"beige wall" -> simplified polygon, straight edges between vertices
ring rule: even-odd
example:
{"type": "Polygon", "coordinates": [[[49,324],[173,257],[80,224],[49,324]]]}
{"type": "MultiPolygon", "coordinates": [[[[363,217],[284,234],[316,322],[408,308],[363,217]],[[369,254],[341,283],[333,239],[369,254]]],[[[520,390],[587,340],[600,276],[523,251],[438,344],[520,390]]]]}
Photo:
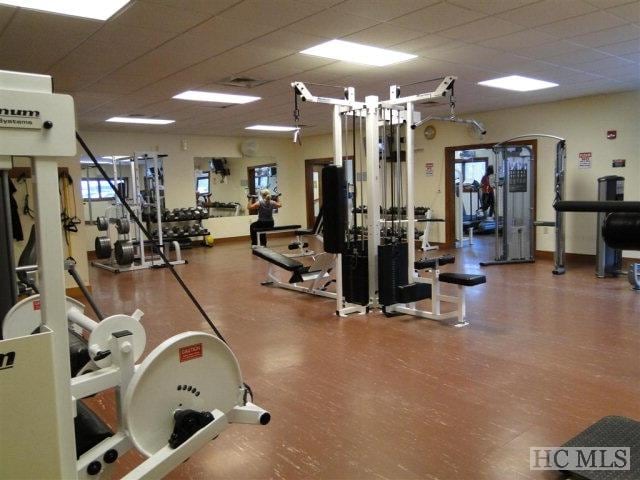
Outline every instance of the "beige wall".
{"type": "MultiPolygon", "coordinates": [[[[640,110],[640,91],[617,94],[585,97],[563,101],[460,116],[473,117],[483,122],[489,133],[482,139],[473,136],[465,126],[442,123],[433,123],[438,132],[433,140],[427,140],[423,135],[423,126],[416,131],[415,144],[416,149],[415,164],[416,205],[430,206],[434,211],[434,216],[445,218],[444,180],[444,147],[485,143],[495,143],[517,135],[534,132],[555,134],[567,139],[567,171],[566,190],[568,199],[585,200],[596,198],[596,179],[601,176],[615,174],[625,177],[625,199],[640,200],[640,123],[638,117],[640,110]],[[578,152],[592,152],[592,168],[578,169],[578,152]],[[628,160],[625,168],[611,168],[611,160],[620,158],[628,160]],[[434,162],[434,174],[429,178],[425,173],[426,162],[434,162]],[[606,130],[617,130],[617,140],[606,140],[606,130]]],[[[541,139],[538,143],[537,192],[538,219],[553,220],[554,212],[552,207],[555,153],[555,141],[541,139]]],[[[567,215],[567,251],[573,253],[595,254],[595,214],[574,213],[567,215]]],[[[331,136],[305,137],[301,154],[303,158],[319,158],[332,156],[331,136]]],[[[537,249],[550,251],[554,249],[553,229],[539,228],[537,249]]],[[[440,242],[445,240],[444,224],[434,224],[430,240],[440,242]]],[[[628,256],[640,256],[637,252],[624,252],[628,256]]]]}

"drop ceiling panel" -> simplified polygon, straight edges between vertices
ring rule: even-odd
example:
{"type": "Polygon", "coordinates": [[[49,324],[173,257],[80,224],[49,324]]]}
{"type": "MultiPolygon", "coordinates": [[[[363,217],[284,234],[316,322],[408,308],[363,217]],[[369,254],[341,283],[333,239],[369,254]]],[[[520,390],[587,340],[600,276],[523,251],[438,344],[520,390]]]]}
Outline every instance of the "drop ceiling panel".
{"type": "Polygon", "coordinates": [[[484,41],[479,42],[479,44],[488,47],[495,48],[507,51],[516,51],[524,47],[530,47],[558,42],[558,38],[552,35],[532,29],[528,29],[519,32],[484,41]]]}
{"type": "Polygon", "coordinates": [[[147,3],[179,9],[185,9],[207,13],[212,15],[220,13],[236,4],[240,3],[241,0],[187,0],[189,1],[181,0],[142,0],[147,3]]]}
{"type": "Polygon", "coordinates": [[[622,56],[633,53],[640,52],[640,39],[617,43],[601,47],[598,47],[598,50],[614,55],[620,55],[622,56]]]}
{"type": "Polygon", "coordinates": [[[243,71],[241,75],[246,75],[250,77],[271,80],[276,80],[302,71],[314,69],[318,67],[332,63],[333,61],[328,59],[300,54],[295,54],[249,70],[243,71]]]}
{"type": "Polygon", "coordinates": [[[379,21],[353,15],[339,13],[332,10],[326,10],[288,26],[287,30],[314,35],[328,39],[342,37],[370,27],[380,22],[379,21]]]}
{"type": "Polygon", "coordinates": [[[17,10],[17,8],[5,6],[0,6],[0,34],[8,24],[14,14],[17,10]]]}
{"type": "Polygon", "coordinates": [[[184,7],[174,8],[164,6],[159,4],[138,1],[132,3],[116,17],[109,21],[121,25],[154,29],[160,29],[177,34],[185,31],[206,20],[212,16],[208,13],[185,9],[184,7]]]}
{"type": "Polygon", "coordinates": [[[581,35],[619,26],[627,22],[616,16],[602,11],[592,13],[556,22],[538,27],[538,30],[563,38],[567,38],[579,35],[581,35]]]}
{"type": "Polygon", "coordinates": [[[457,27],[440,32],[439,35],[449,38],[460,40],[464,42],[471,43],[492,38],[499,37],[526,29],[524,26],[494,17],[488,17],[466,24],[462,27],[457,27]]]}
{"type": "MultiPolygon", "coordinates": [[[[379,47],[389,47],[416,39],[422,36],[422,34],[413,30],[409,30],[386,23],[383,23],[347,36],[343,39],[358,43],[362,43],[379,47]]],[[[407,50],[399,48],[399,50],[411,53],[407,50]]]]}
{"type": "Polygon", "coordinates": [[[145,28],[140,26],[127,25],[113,22],[106,22],[99,30],[92,35],[91,40],[103,43],[109,43],[113,45],[128,46],[134,45],[151,49],[158,46],[176,36],[174,32],[164,29],[145,28]]]}
{"type": "Polygon", "coordinates": [[[437,35],[424,35],[417,38],[394,45],[393,44],[394,49],[409,53],[416,53],[422,51],[426,51],[429,49],[451,45],[452,43],[460,45],[463,43],[459,42],[450,40],[452,39],[437,35]]]}
{"type": "Polygon", "coordinates": [[[485,15],[468,9],[459,7],[455,5],[442,2],[398,18],[390,22],[401,27],[412,29],[424,33],[434,33],[477,20],[485,15]]]}
{"type": "Polygon", "coordinates": [[[460,0],[448,0],[450,3],[486,14],[494,14],[518,8],[530,4],[538,2],[540,0],[460,0]]]}
{"type": "Polygon", "coordinates": [[[635,1],[630,3],[614,8],[609,9],[608,12],[618,16],[623,19],[629,21],[640,23],[640,1],[635,1]]]}
{"type": "Polygon", "coordinates": [[[581,49],[572,52],[548,57],[546,60],[554,64],[567,66],[576,65],[583,63],[596,61],[608,57],[607,54],[591,49],[581,49]]]}
{"type": "Polygon", "coordinates": [[[562,20],[598,10],[593,6],[583,0],[544,0],[539,2],[506,12],[498,14],[498,17],[529,27],[534,27],[562,20]]]}
{"type": "Polygon", "coordinates": [[[335,11],[369,18],[380,21],[387,21],[392,19],[423,8],[439,2],[441,0],[403,0],[399,2],[390,2],[386,0],[349,0],[334,7],[335,11]]]}
{"type": "Polygon", "coordinates": [[[544,59],[551,56],[569,53],[573,51],[580,50],[582,47],[573,43],[562,40],[541,45],[520,47],[518,50],[518,54],[535,59],[544,59]]]}
{"type": "Polygon", "coordinates": [[[234,20],[238,22],[259,20],[260,24],[268,25],[274,28],[280,28],[290,24],[323,10],[321,5],[308,4],[303,8],[293,0],[245,0],[222,12],[220,16],[224,19],[234,20]]]}
{"type": "Polygon", "coordinates": [[[629,40],[640,39],[640,27],[632,24],[622,26],[582,35],[571,38],[571,42],[579,44],[588,47],[599,47],[629,40]]]}

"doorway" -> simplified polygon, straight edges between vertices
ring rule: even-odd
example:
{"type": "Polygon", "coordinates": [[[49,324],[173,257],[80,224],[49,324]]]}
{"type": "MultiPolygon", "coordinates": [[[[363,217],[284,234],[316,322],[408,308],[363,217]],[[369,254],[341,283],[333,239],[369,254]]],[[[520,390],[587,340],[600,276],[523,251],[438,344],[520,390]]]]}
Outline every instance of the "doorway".
{"type": "MultiPolygon", "coordinates": [[[[505,151],[493,152],[493,144],[478,144],[449,147],[445,147],[445,208],[446,222],[445,226],[446,244],[449,248],[456,246],[456,238],[463,238],[470,228],[474,228],[473,235],[474,244],[488,247],[487,255],[492,255],[496,242],[501,245],[505,239],[499,239],[505,217],[502,207],[507,195],[507,216],[511,223],[515,222],[523,226],[513,230],[519,232],[518,247],[522,250],[535,251],[535,230],[532,223],[536,217],[536,174],[537,140],[513,141],[504,146],[505,151]],[[493,173],[489,177],[495,200],[495,206],[483,196],[482,181],[488,166],[493,166],[493,173]],[[524,237],[532,239],[530,245],[522,246],[522,241],[524,237]],[[526,192],[527,202],[513,196],[523,196],[526,192]],[[515,182],[526,178],[525,184],[515,182]],[[509,177],[505,176],[505,163],[509,177]],[[505,178],[509,187],[505,191],[505,178]]],[[[513,244],[514,239],[506,239],[513,244]]]]}
{"type": "Polygon", "coordinates": [[[306,202],[306,215],[308,228],[312,228],[322,205],[322,168],[333,163],[333,158],[324,158],[322,159],[307,159],[305,162],[305,180],[306,202]]]}

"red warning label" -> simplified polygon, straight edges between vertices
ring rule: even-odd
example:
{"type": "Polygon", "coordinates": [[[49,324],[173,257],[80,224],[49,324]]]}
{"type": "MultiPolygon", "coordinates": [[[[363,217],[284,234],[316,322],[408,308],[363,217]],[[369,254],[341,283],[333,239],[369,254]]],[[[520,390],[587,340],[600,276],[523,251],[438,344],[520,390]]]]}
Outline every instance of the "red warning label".
{"type": "Polygon", "coordinates": [[[179,351],[179,358],[180,362],[184,362],[190,360],[202,357],[203,353],[202,352],[202,343],[197,343],[199,344],[195,344],[180,348],[179,351]]]}
{"type": "Polygon", "coordinates": [[[33,306],[33,310],[36,311],[40,310],[41,308],[41,303],[39,299],[37,300],[35,300],[32,302],[33,306]]]}

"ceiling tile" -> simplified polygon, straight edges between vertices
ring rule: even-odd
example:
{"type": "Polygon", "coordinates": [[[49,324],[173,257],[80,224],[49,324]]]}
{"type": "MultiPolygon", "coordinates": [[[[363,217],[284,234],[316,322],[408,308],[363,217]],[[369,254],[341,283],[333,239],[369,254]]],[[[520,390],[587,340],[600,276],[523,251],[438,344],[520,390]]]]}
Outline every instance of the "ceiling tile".
{"type": "Polygon", "coordinates": [[[399,2],[391,2],[387,0],[348,0],[332,8],[333,11],[355,15],[381,21],[387,21],[392,19],[437,3],[442,0],[403,0],[399,2]]]}
{"type": "Polygon", "coordinates": [[[517,51],[521,48],[530,47],[547,44],[554,43],[558,41],[557,37],[541,32],[534,30],[523,30],[525,31],[518,32],[492,39],[478,42],[480,45],[492,48],[495,48],[507,51],[517,51]]]}
{"type": "Polygon", "coordinates": [[[540,2],[498,14],[498,17],[529,27],[534,27],[588,13],[595,11],[597,8],[582,0],[544,0],[540,2]]]}
{"type": "Polygon", "coordinates": [[[240,3],[243,0],[187,0],[189,1],[181,0],[143,0],[144,2],[179,9],[185,9],[213,14],[218,14],[231,7],[236,4],[240,3]]]}
{"type": "Polygon", "coordinates": [[[561,40],[555,42],[546,44],[528,47],[522,47],[518,49],[518,54],[536,59],[544,59],[550,56],[563,54],[582,49],[581,46],[561,40]]]}
{"type": "Polygon", "coordinates": [[[13,16],[17,12],[17,8],[13,7],[4,6],[0,5],[0,35],[5,27],[6,27],[13,16]]]}
{"type": "Polygon", "coordinates": [[[439,32],[439,35],[446,37],[460,40],[469,43],[471,43],[502,36],[524,30],[523,26],[494,17],[488,17],[466,24],[462,28],[457,27],[439,32]]]}
{"type": "Polygon", "coordinates": [[[588,72],[596,73],[600,73],[614,77],[616,72],[621,71],[638,71],[639,66],[627,60],[622,59],[618,57],[607,57],[607,58],[575,65],[575,68],[588,72]]]}
{"type": "Polygon", "coordinates": [[[109,94],[128,94],[137,91],[150,83],[149,77],[141,74],[137,75],[132,75],[128,73],[113,73],[102,78],[90,86],[91,91],[93,92],[109,94]]]}
{"type": "Polygon", "coordinates": [[[630,3],[633,3],[634,0],[587,0],[587,2],[599,8],[604,9],[630,3]]]}
{"type": "Polygon", "coordinates": [[[299,54],[295,54],[288,57],[280,59],[240,73],[247,76],[268,80],[274,80],[286,77],[306,70],[310,70],[334,62],[331,60],[299,54]]]}
{"type": "Polygon", "coordinates": [[[640,1],[636,1],[624,5],[609,9],[608,12],[618,16],[624,20],[633,22],[640,23],[640,1]]]}
{"type": "Polygon", "coordinates": [[[392,45],[395,49],[409,53],[414,53],[418,51],[444,46],[451,44],[459,45],[462,43],[437,35],[425,35],[417,38],[392,45]]]}
{"type": "Polygon", "coordinates": [[[412,29],[424,33],[433,33],[444,30],[476,20],[485,16],[484,14],[450,4],[446,3],[440,3],[395,19],[390,22],[401,27],[412,29]]]}
{"type": "Polygon", "coordinates": [[[629,60],[633,62],[640,63],[640,51],[637,52],[623,55],[622,54],[622,58],[629,60]]]}
{"type": "Polygon", "coordinates": [[[600,60],[609,57],[608,55],[596,50],[583,48],[575,51],[559,55],[551,56],[545,59],[548,61],[558,65],[576,65],[582,63],[600,60]]]}
{"type": "Polygon", "coordinates": [[[90,111],[118,97],[116,94],[110,94],[87,92],[75,92],[73,96],[76,112],[81,113],[90,111]]]}
{"type": "Polygon", "coordinates": [[[238,22],[249,21],[254,22],[258,19],[260,24],[267,25],[278,28],[283,27],[323,10],[323,6],[311,4],[302,9],[294,0],[244,0],[244,1],[224,11],[220,16],[224,19],[231,19],[238,22]]]}
{"type": "Polygon", "coordinates": [[[287,29],[293,31],[314,35],[325,38],[332,39],[346,36],[373,26],[379,22],[375,20],[365,18],[353,15],[339,13],[332,10],[326,10],[288,26],[287,29]]]}
{"type": "Polygon", "coordinates": [[[111,22],[106,22],[98,31],[91,36],[91,40],[104,43],[110,43],[114,45],[130,45],[143,46],[149,49],[156,47],[177,35],[170,30],[146,28],[138,26],[134,26],[111,22]]]}
{"type": "Polygon", "coordinates": [[[494,14],[514,9],[533,3],[540,1],[538,0],[459,0],[448,0],[448,2],[456,5],[487,14],[494,14]]]}
{"type": "Polygon", "coordinates": [[[633,25],[623,25],[625,26],[616,27],[588,34],[572,37],[571,42],[590,47],[598,47],[629,40],[640,39],[640,27],[633,25]]]}
{"type": "Polygon", "coordinates": [[[117,24],[143,28],[160,29],[175,33],[181,33],[210,18],[211,14],[202,12],[198,12],[181,7],[177,8],[166,7],[161,5],[138,1],[133,3],[121,13],[110,21],[117,24]]]}
{"type": "Polygon", "coordinates": [[[633,53],[640,52],[640,39],[630,40],[631,41],[622,42],[604,46],[602,47],[598,47],[598,50],[604,52],[614,55],[618,55],[622,56],[633,53]]]}
{"type": "Polygon", "coordinates": [[[367,44],[379,47],[389,47],[421,37],[422,35],[418,32],[406,29],[386,23],[383,23],[367,29],[365,29],[345,37],[343,39],[350,41],[367,44]]]}
{"type": "Polygon", "coordinates": [[[618,26],[627,22],[616,16],[602,11],[599,11],[583,15],[541,26],[536,29],[562,38],[566,38],[598,31],[618,26]]]}

